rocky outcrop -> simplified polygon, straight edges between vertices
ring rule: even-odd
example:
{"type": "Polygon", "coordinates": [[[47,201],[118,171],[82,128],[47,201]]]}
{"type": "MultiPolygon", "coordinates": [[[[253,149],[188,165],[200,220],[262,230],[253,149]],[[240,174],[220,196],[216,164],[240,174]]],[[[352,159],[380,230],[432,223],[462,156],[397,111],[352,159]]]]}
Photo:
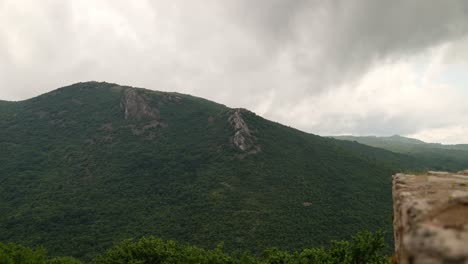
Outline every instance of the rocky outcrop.
{"type": "Polygon", "coordinates": [[[230,138],[234,146],[242,151],[247,152],[253,154],[260,151],[260,147],[256,143],[256,138],[252,134],[252,133],[244,119],[243,115],[248,111],[244,109],[233,109],[228,119],[228,120],[234,131],[234,135],[230,138]]]}
{"type": "Polygon", "coordinates": [[[133,119],[137,120],[146,119],[154,119],[159,120],[160,116],[159,111],[156,107],[152,107],[144,96],[140,95],[136,89],[128,89],[126,92],[122,102],[122,106],[124,109],[125,119],[133,119]]]}
{"type": "Polygon", "coordinates": [[[395,258],[398,263],[405,264],[436,263],[451,263],[468,264],[468,170],[457,173],[437,172],[430,172],[420,175],[397,174],[393,176],[394,235],[395,239],[395,258]]]}
{"type": "Polygon", "coordinates": [[[140,136],[150,140],[157,138],[158,129],[168,127],[167,123],[163,122],[160,115],[159,106],[169,102],[172,103],[180,101],[180,97],[173,95],[161,95],[156,101],[144,93],[132,88],[128,88],[125,93],[125,95],[122,100],[121,106],[124,110],[124,116],[126,120],[133,121],[127,126],[131,129],[131,133],[136,136],[140,136]]]}

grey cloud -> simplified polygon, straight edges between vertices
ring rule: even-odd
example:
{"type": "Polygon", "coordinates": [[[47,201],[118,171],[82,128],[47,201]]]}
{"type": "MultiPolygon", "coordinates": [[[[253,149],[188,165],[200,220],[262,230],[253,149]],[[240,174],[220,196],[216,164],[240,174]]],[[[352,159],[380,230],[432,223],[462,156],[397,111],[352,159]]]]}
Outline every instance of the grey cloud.
{"type": "Polygon", "coordinates": [[[377,112],[371,112],[364,116],[356,116],[344,114],[335,114],[327,115],[317,126],[312,128],[315,131],[320,134],[327,135],[336,135],[349,134],[365,136],[368,135],[385,136],[398,134],[403,135],[415,134],[419,131],[421,127],[426,127],[435,128],[448,126],[451,123],[445,122],[441,123],[439,122],[427,124],[427,120],[423,119],[419,116],[410,113],[408,114],[400,114],[392,117],[382,110],[377,112]]]}
{"type": "MultiPolygon", "coordinates": [[[[316,77],[313,83],[316,87],[325,89],[342,81],[349,81],[359,77],[370,67],[385,60],[396,59],[425,49],[443,42],[459,38],[468,32],[468,1],[426,1],[422,0],[404,1],[370,1],[358,0],[356,1],[331,1],[326,3],[318,14],[313,10],[303,16],[298,27],[314,23],[309,21],[317,15],[322,18],[316,28],[321,27],[317,35],[313,30],[306,37],[305,41],[297,50],[303,51],[296,56],[298,68],[305,74],[309,73],[316,77]],[[315,47],[313,53],[307,52],[311,47],[315,47]]],[[[308,28],[303,26],[302,30],[306,32],[308,28]]]]}
{"type": "Polygon", "coordinates": [[[258,38],[263,38],[266,43],[266,46],[280,46],[289,41],[295,38],[294,25],[296,19],[302,10],[310,8],[317,5],[318,1],[298,0],[293,1],[275,0],[263,0],[255,1],[241,0],[239,1],[232,1],[232,9],[238,23],[248,29],[252,30],[253,34],[258,38]]]}
{"type": "MultiPolygon", "coordinates": [[[[290,109],[304,98],[313,97],[332,92],[342,84],[347,84],[351,90],[364,74],[379,64],[417,54],[442,43],[456,41],[468,33],[468,2],[461,0],[442,1],[436,0],[353,0],[332,0],[328,1],[310,0],[261,0],[147,1],[100,0],[96,1],[47,0],[39,2],[30,0],[3,0],[0,4],[0,99],[24,99],[73,82],[91,80],[102,80],[161,90],[174,90],[198,95],[233,106],[240,106],[260,111],[267,117],[294,125],[304,118],[282,113],[277,109],[290,109]]],[[[378,118],[368,118],[369,128],[355,116],[347,117],[358,125],[353,131],[378,131],[378,118]]],[[[321,126],[307,126],[311,132],[336,130],[341,128],[322,119],[321,126]]],[[[396,120],[395,130],[406,131],[406,120],[396,120]]],[[[317,111],[311,106],[309,111],[317,111]]]]}

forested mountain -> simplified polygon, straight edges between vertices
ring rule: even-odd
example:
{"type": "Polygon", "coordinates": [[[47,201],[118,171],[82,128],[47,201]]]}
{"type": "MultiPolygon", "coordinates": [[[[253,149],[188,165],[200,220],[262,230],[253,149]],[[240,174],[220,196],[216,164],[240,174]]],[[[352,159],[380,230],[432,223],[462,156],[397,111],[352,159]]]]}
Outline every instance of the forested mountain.
{"type": "Polygon", "coordinates": [[[457,169],[468,168],[468,144],[464,144],[446,145],[438,143],[427,143],[420,140],[394,135],[395,136],[385,137],[367,136],[363,137],[351,136],[336,136],[332,138],[343,140],[352,141],[371,146],[409,155],[414,157],[428,164],[432,164],[433,169],[444,170],[453,170],[457,169]]]}
{"type": "Polygon", "coordinates": [[[413,157],[346,141],[325,138],[299,131],[264,119],[245,109],[234,109],[196,97],[175,93],[164,93],[106,83],[88,82],[71,85],[26,101],[0,103],[0,242],[13,242],[31,246],[43,245],[54,255],[69,255],[83,259],[89,259],[122,239],[153,235],[212,249],[219,241],[224,241],[226,250],[246,249],[256,252],[271,246],[296,250],[320,245],[329,240],[347,238],[361,230],[385,230],[391,238],[391,176],[395,171],[431,168],[431,164],[413,157]]]}

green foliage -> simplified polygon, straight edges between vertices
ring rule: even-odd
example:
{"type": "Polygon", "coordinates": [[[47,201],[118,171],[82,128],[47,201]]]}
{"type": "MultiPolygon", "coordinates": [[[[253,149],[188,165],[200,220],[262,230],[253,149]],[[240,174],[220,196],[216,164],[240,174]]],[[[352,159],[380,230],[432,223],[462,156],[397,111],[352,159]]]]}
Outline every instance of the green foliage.
{"type": "Polygon", "coordinates": [[[0,264],[81,264],[82,262],[74,258],[70,257],[66,257],[52,258],[48,257],[45,249],[41,248],[35,250],[19,245],[12,243],[4,244],[0,242],[0,264]]]}
{"type": "Polygon", "coordinates": [[[14,264],[18,263],[31,264],[37,264],[46,263],[46,253],[44,249],[39,249],[35,250],[11,243],[7,244],[0,243],[0,264],[14,264]]]}
{"type": "MultiPolygon", "coordinates": [[[[293,253],[275,248],[265,250],[261,258],[246,252],[234,254],[225,252],[222,243],[212,250],[207,250],[196,246],[179,244],[173,241],[166,241],[153,237],[146,237],[135,241],[126,239],[92,260],[91,264],[305,264],[309,263],[318,264],[375,264],[388,263],[388,259],[383,252],[385,245],[382,233],[360,232],[349,241],[333,241],[328,248],[312,248],[293,253]]],[[[0,244],[0,264],[82,264],[79,260],[69,257],[49,257],[44,249],[34,250],[15,244],[0,244]]]]}
{"type": "Polygon", "coordinates": [[[143,238],[137,241],[127,240],[115,246],[104,254],[94,259],[93,264],[101,264],[136,263],[143,264],[170,263],[193,264],[197,263],[218,264],[293,264],[305,264],[309,263],[320,264],[333,264],[337,263],[344,264],[379,264],[388,263],[388,258],[382,253],[385,245],[382,233],[360,232],[350,240],[352,241],[333,241],[328,249],[322,248],[314,248],[292,253],[275,248],[265,250],[262,257],[259,258],[247,253],[237,256],[229,254],[223,251],[222,247],[218,247],[213,250],[206,250],[190,245],[182,245],[178,244],[173,241],[164,241],[153,237],[143,238]]]}
{"type": "Polygon", "coordinates": [[[360,232],[349,241],[342,240],[338,241],[332,241],[328,249],[320,248],[304,249],[303,251],[294,253],[294,254],[276,249],[272,249],[265,251],[265,255],[261,262],[270,264],[303,263],[326,264],[338,263],[343,264],[356,264],[367,263],[378,264],[388,263],[388,257],[383,254],[385,248],[384,237],[382,233],[360,232]]]}
{"type": "Polygon", "coordinates": [[[53,257],[55,258],[51,258],[47,263],[48,264],[81,264],[83,263],[79,260],[75,258],[71,257],[53,257]]]}
{"type": "MultiPolygon", "coordinates": [[[[255,154],[247,154],[233,146],[231,140],[235,132],[229,122],[232,109],[203,99],[181,94],[156,92],[141,89],[137,92],[160,117],[157,121],[147,118],[125,118],[124,97],[129,88],[107,83],[78,83],[23,102],[0,103],[0,241],[9,241],[30,246],[44,245],[52,255],[76,257],[88,261],[115,242],[134,237],[155,236],[212,249],[218,241],[224,241],[228,252],[248,250],[258,254],[265,248],[278,247],[290,251],[321,245],[330,239],[341,240],[363,229],[387,231],[387,242],[391,244],[391,175],[398,170],[426,168],[427,164],[415,158],[355,143],[319,137],[266,120],[250,112],[243,113],[244,120],[261,151],[255,154]]],[[[199,252],[193,248],[194,259],[199,252]]]]}
{"type": "Polygon", "coordinates": [[[234,259],[230,256],[223,252],[221,248],[217,248],[213,250],[205,250],[191,245],[182,246],[173,241],[168,241],[166,242],[160,239],[152,237],[143,238],[135,242],[127,240],[117,245],[113,248],[109,250],[103,255],[96,258],[93,263],[98,264],[129,263],[139,263],[143,264],[150,263],[184,263],[188,264],[197,263],[234,263],[234,259]]]}

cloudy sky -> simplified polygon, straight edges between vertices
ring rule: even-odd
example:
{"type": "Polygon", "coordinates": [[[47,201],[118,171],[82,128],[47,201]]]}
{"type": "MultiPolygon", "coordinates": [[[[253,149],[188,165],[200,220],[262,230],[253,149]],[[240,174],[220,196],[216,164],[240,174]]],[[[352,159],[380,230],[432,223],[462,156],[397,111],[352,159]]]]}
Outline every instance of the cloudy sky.
{"type": "Polygon", "coordinates": [[[74,82],[94,80],[112,82],[157,90],[183,92],[206,98],[234,107],[245,107],[265,117],[315,134],[326,135],[352,134],[357,135],[406,135],[432,142],[455,143],[468,143],[468,0],[326,0],[131,0],[0,0],[0,100],[23,100],[74,82]]]}

